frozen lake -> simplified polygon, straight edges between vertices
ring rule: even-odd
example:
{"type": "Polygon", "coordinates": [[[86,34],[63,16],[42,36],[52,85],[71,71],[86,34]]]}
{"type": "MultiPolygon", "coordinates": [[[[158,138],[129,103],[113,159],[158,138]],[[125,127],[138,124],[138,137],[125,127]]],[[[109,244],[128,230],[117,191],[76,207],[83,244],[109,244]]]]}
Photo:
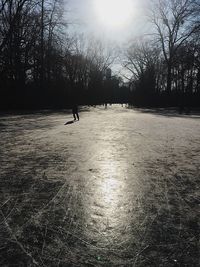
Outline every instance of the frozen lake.
{"type": "Polygon", "coordinates": [[[80,109],[80,121],[64,125],[73,119],[69,111],[55,112],[40,112],[32,114],[0,115],[0,255],[0,266],[123,266],[167,266],[199,266],[199,219],[200,149],[200,115],[180,115],[174,111],[159,110],[155,111],[130,109],[115,104],[106,108],[100,106],[80,109]]]}

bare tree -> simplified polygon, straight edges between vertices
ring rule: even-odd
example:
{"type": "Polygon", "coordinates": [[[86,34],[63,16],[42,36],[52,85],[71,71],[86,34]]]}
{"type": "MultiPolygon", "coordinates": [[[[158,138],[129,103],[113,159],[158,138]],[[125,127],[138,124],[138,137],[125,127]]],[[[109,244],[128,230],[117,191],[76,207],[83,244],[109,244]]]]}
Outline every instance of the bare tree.
{"type": "Polygon", "coordinates": [[[157,40],[160,43],[165,61],[167,65],[167,93],[171,93],[172,69],[174,62],[175,54],[182,44],[186,41],[195,33],[200,30],[200,26],[197,19],[197,7],[194,1],[188,0],[171,0],[167,1],[163,0],[155,0],[152,10],[151,20],[156,30],[157,40]]]}
{"type": "Polygon", "coordinates": [[[122,60],[122,65],[127,71],[127,76],[130,76],[129,80],[132,85],[140,83],[139,87],[142,90],[146,89],[143,87],[147,87],[149,88],[145,88],[149,91],[154,91],[158,89],[159,87],[158,82],[160,71],[160,61],[159,57],[160,55],[160,51],[158,47],[154,47],[150,41],[146,41],[136,40],[135,42],[131,44],[125,52],[123,62],[122,60]],[[148,78],[148,83],[147,81],[148,78]]]}

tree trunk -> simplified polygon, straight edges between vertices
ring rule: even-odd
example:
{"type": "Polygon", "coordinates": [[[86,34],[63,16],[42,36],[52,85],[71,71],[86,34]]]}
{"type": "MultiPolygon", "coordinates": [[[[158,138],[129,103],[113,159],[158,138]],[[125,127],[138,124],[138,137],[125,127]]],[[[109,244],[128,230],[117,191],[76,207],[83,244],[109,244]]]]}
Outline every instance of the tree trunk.
{"type": "Polygon", "coordinates": [[[169,96],[171,92],[171,91],[172,73],[171,74],[172,70],[172,66],[170,62],[169,61],[167,68],[167,92],[169,96]]]}

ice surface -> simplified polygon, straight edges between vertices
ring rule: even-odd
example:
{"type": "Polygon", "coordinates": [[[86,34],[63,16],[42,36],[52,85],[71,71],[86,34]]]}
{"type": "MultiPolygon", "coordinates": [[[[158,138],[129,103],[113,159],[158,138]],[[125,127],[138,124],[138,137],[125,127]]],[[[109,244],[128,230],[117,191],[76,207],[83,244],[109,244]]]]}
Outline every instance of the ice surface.
{"type": "Polygon", "coordinates": [[[69,111],[55,112],[46,111],[30,114],[0,115],[0,266],[167,266],[199,266],[199,189],[200,167],[200,115],[179,115],[175,111],[159,110],[155,111],[149,110],[129,109],[116,104],[105,109],[101,107],[81,107],[80,121],[71,124],[72,116],[69,111]]]}

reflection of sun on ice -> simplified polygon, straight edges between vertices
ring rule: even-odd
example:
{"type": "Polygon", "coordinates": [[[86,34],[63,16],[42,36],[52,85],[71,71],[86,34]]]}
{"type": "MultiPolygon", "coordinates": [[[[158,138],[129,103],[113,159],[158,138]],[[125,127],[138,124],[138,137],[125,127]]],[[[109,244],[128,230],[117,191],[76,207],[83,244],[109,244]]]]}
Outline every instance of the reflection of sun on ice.
{"type": "Polygon", "coordinates": [[[103,153],[105,160],[104,160],[102,165],[99,166],[102,179],[100,181],[98,188],[98,195],[100,195],[100,201],[103,205],[108,207],[112,210],[117,202],[118,204],[118,199],[120,191],[120,184],[123,182],[118,179],[118,175],[120,175],[120,167],[117,161],[115,161],[112,157],[112,149],[106,148],[103,153]]]}
{"type": "Polygon", "coordinates": [[[119,182],[115,179],[111,178],[109,179],[105,179],[102,184],[102,185],[99,189],[101,192],[103,199],[104,203],[107,205],[115,205],[118,201],[117,196],[118,198],[119,190],[119,182]]]}
{"type": "Polygon", "coordinates": [[[133,1],[131,0],[96,0],[94,1],[95,5],[95,9],[100,20],[107,26],[116,27],[123,26],[129,22],[132,16],[133,12],[133,1]]]}

